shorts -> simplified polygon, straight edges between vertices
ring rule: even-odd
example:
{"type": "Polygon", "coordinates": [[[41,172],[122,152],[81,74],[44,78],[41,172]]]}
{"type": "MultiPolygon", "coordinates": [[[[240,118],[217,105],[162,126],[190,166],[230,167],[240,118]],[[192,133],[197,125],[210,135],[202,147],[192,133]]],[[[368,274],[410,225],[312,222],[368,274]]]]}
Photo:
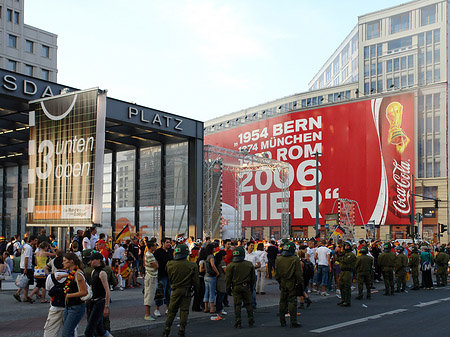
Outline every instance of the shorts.
{"type": "Polygon", "coordinates": [[[36,283],[36,287],[39,288],[45,288],[46,278],[35,278],[36,283]]]}
{"type": "Polygon", "coordinates": [[[157,277],[150,277],[146,275],[144,279],[144,305],[150,306],[154,305],[154,299],[158,281],[157,282],[157,277]]]}
{"type": "MultiPolygon", "coordinates": [[[[33,285],[34,283],[34,269],[27,269],[27,271],[26,275],[29,280],[28,283],[28,285],[33,285]]],[[[24,269],[21,268],[21,270],[20,268],[22,275],[24,271],[24,269]]]]}

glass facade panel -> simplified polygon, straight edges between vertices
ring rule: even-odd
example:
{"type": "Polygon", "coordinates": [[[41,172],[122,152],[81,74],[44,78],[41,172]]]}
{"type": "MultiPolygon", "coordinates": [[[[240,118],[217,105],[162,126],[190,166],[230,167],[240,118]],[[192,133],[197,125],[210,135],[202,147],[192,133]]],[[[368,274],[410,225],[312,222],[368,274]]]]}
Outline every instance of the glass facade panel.
{"type": "Polygon", "coordinates": [[[386,60],[386,72],[392,72],[392,60],[388,60],[387,62],[386,60]]]}
{"type": "Polygon", "coordinates": [[[439,161],[435,161],[434,164],[434,177],[438,177],[442,176],[440,174],[440,163],[439,161]]]}
{"type": "Polygon", "coordinates": [[[140,150],[141,155],[140,160],[140,229],[142,234],[151,237],[155,237],[159,239],[161,221],[160,223],[161,187],[161,146],[156,146],[152,147],[146,148],[140,150]]]}
{"type": "Polygon", "coordinates": [[[102,229],[110,231],[111,227],[111,222],[112,188],[112,153],[106,153],[104,156],[103,182],[102,210],[102,223],[103,227],[102,229]]]}
{"type": "Polygon", "coordinates": [[[440,29],[437,29],[433,31],[434,39],[434,43],[439,43],[440,41],[440,29]]]}
{"type": "Polygon", "coordinates": [[[410,14],[409,12],[397,15],[391,17],[391,34],[411,29],[410,28],[410,14]]]}
{"type": "Polygon", "coordinates": [[[414,67],[414,55],[409,55],[408,58],[408,68],[410,69],[414,67]]]}
{"type": "Polygon", "coordinates": [[[440,156],[440,140],[439,138],[435,138],[434,141],[434,156],[440,156]]]}
{"type": "Polygon", "coordinates": [[[434,99],[433,106],[434,110],[439,110],[440,108],[440,95],[438,92],[436,95],[435,93],[433,97],[434,99]]]}
{"type": "Polygon", "coordinates": [[[5,193],[6,201],[5,215],[4,217],[5,221],[3,225],[5,226],[5,232],[7,239],[12,235],[16,234],[17,230],[18,214],[18,172],[18,166],[13,167],[6,167],[6,189],[5,193]]]}
{"type": "MultiPolygon", "coordinates": [[[[132,226],[135,226],[135,214],[134,210],[135,202],[135,150],[117,152],[116,173],[116,224],[128,223],[132,226]]],[[[121,229],[116,227],[116,231],[121,229]]]]}
{"type": "Polygon", "coordinates": [[[180,233],[187,233],[188,229],[188,145],[187,141],[182,143],[174,144],[168,144],[166,147],[166,160],[165,164],[166,168],[166,210],[165,214],[166,220],[165,224],[166,236],[173,237],[180,233]]]}
{"type": "Polygon", "coordinates": [[[368,40],[379,37],[380,35],[380,21],[376,21],[367,24],[367,40],[368,40]]]}
{"type": "Polygon", "coordinates": [[[436,11],[436,5],[430,5],[432,6],[428,6],[421,9],[421,25],[423,26],[435,23],[436,11]]]}
{"type": "Polygon", "coordinates": [[[395,58],[394,61],[394,71],[399,71],[399,58],[395,58]]]}

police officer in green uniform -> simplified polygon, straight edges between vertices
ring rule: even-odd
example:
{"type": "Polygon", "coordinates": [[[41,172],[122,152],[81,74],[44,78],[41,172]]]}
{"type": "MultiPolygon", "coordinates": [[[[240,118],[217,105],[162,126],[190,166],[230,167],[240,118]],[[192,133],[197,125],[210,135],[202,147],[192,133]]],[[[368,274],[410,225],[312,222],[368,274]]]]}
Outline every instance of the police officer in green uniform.
{"type": "Polygon", "coordinates": [[[406,268],[408,264],[408,258],[404,253],[404,248],[401,246],[397,246],[396,249],[398,254],[395,259],[395,273],[397,285],[397,289],[396,292],[404,292],[406,288],[406,268]]]}
{"type": "Polygon", "coordinates": [[[356,257],[352,251],[352,246],[351,242],[347,241],[344,244],[344,250],[336,249],[337,256],[336,261],[339,262],[341,272],[339,280],[339,286],[341,293],[341,300],[338,305],[347,307],[351,306],[351,286],[353,278],[353,270],[355,266],[356,261],[356,257]]]}
{"type": "Polygon", "coordinates": [[[371,298],[371,277],[373,266],[373,257],[367,255],[368,253],[368,248],[364,245],[360,250],[361,255],[356,258],[355,268],[357,275],[356,277],[358,285],[358,296],[355,298],[360,301],[363,297],[363,289],[365,283],[367,292],[366,298],[369,299],[371,298]]]}
{"type": "Polygon", "coordinates": [[[253,264],[249,261],[245,261],[245,252],[243,247],[240,246],[233,249],[233,253],[232,262],[226,267],[226,282],[227,292],[232,293],[234,305],[235,317],[235,321],[234,328],[241,328],[242,325],[241,314],[242,301],[247,311],[249,327],[253,327],[254,321],[253,308],[251,304],[251,301],[253,286],[256,280],[255,270],[253,264]]]}
{"type": "Polygon", "coordinates": [[[419,284],[419,272],[420,258],[419,256],[417,247],[413,246],[411,250],[411,254],[409,259],[408,266],[410,269],[413,285],[412,290],[418,290],[420,289],[419,284]]]}
{"type": "Polygon", "coordinates": [[[443,246],[439,247],[439,252],[435,259],[437,266],[436,280],[437,286],[446,286],[447,284],[447,277],[448,269],[449,255],[445,252],[445,248],[446,247],[443,246]]]}
{"type": "Polygon", "coordinates": [[[385,291],[384,295],[390,296],[389,295],[394,296],[394,269],[396,256],[391,250],[392,247],[390,243],[386,243],[384,246],[384,252],[379,255],[378,260],[378,264],[382,270],[383,277],[385,285],[385,291]]]}
{"type": "Polygon", "coordinates": [[[175,249],[174,255],[174,259],[168,262],[166,268],[170,282],[172,291],[166,321],[165,328],[162,336],[165,337],[169,336],[170,330],[179,308],[180,310],[180,319],[179,336],[181,337],[185,336],[185,332],[189,311],[192,288],[197,292],[199,289],[199,279],[198,268],[196,264],[187,260],[189,254],[189,250],[187,246],[183,244],[179,244],[175,249]]]}
{"type": "Polygon", "coordinates": [[[279,309],[281,326],[286,326],[286,321],[285,316],[289,311],[290,319],[290,325],[292,328],[301,327],[301,324],[297,323],[297,293],[303,293],[303,274],[299,258],[295,254],[296,245],[292,242],[286,242],[283,246],[280,256],[275,261],[275,277],[280,286],[280,296],[279,309]]]}

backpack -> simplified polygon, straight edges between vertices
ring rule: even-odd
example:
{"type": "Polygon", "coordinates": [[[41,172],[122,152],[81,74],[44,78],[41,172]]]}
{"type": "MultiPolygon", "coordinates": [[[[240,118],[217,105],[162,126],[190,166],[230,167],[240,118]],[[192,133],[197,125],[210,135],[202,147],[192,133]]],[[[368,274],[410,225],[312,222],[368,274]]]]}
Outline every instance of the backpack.
{"type": "Polygon", "coordinates": [[[56,279],[55,274],[50,274],[51,278],[54,284],[54,286],[50,289],[48,293],[51,298],[51,302],[52,306],[59,307],[65,307],[65,295],[64,290],[65,282],[59,283],[56,279]]]}
{"type": "Polygon", "coordinates": [[[9,242],[6,249],[7,253],[11,256],[14,255],[14,245],[11,241],[10,244],[9,242]]]}
{"type": "Polygon", "coordinates": [[[314,277],[314,265],[309,261],[305,259],[305,260],[301,261],[304,263],[303,272],[303,276],[305,280],[305,282],[308,281],[314,277]]]}

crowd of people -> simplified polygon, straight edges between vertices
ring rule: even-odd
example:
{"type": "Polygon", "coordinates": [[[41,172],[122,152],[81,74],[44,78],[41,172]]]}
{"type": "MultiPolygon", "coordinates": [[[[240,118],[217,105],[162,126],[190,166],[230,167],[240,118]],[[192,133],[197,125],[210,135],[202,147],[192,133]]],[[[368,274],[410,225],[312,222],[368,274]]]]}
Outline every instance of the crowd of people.
{"type": "Polygon", "coordinates": [[[28,281],[12,295],[19,302],[33,303],[37,300],[50,305],[43,336],[75,336],[80,320],[87,314],[86,336],[110,336],[109,310],[111,291],[139,287],[143,284],[144,320],[155,321],[165,313],[166,324],[163,336],[168,336],[175,314],[180,310],[180,335],[183,337],[189,311],[203,311],[214,321],[222,319],[233,296],[235,327],[242,327],[241,310],[242,305],[247,309],[249,327],[255,322],[253,311],[257,306],[257,297],[266,295],[265,288],[266,281],[274,278],[280,285],[280,322],[283,327],[288,316],[292,327],[302,326],[297,322],[297,309],[308,308],[313,302],[311,295],[329,296],[332,291],[339,298],[338,305],[345,307],[351,305],[351,291],[356,281],[358,291],[357,300],[362,299],[366,287],[366,298],[371,299],[375,283],[383,281],[385,285],[385,295],[390,296],[397,292],[405,292],[408,278],[412,279],[411,290],[434,289],[433,274],[438,287],[447,285],[448,268],[450,245],[435,245],[361,240],[357,242],[330,239],[288,240],[256,240],[243,238],[239,240],[226,240],[197,239],[180,234],[175,238],[152,238],[135,236],[127,240],[115,242],[104,234],[97,234],[96,226],[76,232],[67,251],[60,250],[54,236],[47,236],[43,229],[39,236],[25,234],[23,240],[17,235],[8,242],[0,236],[0,282],[14,270],[14,259],[28,281]],[[30,293],[29,286],[33,284],[34,288],[30,293]]]}

